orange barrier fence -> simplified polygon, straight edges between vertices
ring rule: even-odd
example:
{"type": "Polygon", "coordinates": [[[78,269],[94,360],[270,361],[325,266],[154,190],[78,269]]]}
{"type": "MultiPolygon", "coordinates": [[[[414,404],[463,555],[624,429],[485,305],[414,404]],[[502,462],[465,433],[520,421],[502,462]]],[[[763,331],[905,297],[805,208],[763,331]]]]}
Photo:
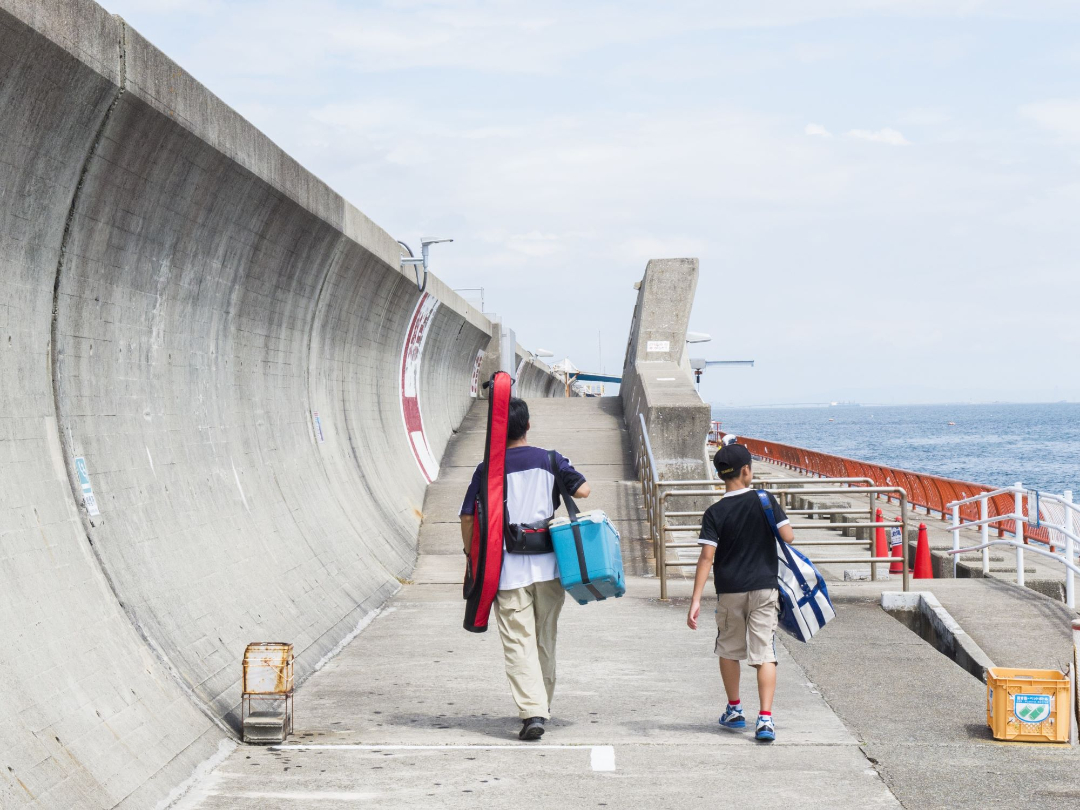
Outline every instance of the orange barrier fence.
{"type": "MultiPolygon", "coordinates": [[[[855,477],[872,479],[876,486],[898,486],[904,488],[908,495],[909,503],[926,509],[928,513],[939,512],[943,520],[952,523],[947,504],[992,491],[997,488],[984,485],[914,472],[856,460],[779,443],[738,436],[738,442],[746,447],[754,456],[796,471],[829,478],[855,477]]],[[[1006,493],[988,499],[988,517],[1014,514],[1014,495],[1006,493]]],[[[1044,528],[1025,525],[1024,538],[1050,542],[1049,532],[1044,528]]],[[[961,506],[960,512],[962,520],[979,520],[979,504],[973,503],[961,506]]],[[[1014,531],[1015,523],[1013,519],[991,524],[1000,536],[1014,531]]],[[[727,434],[716,427],[710,434],[710,440],[717,436],[716,444],[727,434]]],[[[1025,500],[1023,507],[1026,515],[1027,504],[1025,500]]]]}

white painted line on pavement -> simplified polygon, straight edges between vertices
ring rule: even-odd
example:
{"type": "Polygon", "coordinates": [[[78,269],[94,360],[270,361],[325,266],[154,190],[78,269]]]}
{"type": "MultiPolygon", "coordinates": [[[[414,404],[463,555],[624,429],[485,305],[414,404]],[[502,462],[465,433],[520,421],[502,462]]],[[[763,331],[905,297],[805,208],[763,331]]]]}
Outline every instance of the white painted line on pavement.
{"type": "Polygon", "coordinates": [[[349,744],[285,744],[270,746],[270,750],[305,750],[412,751],[471,750],[578,750],[589,749],[591,766],[593,771],[616,771],[614,746],[600,745],[559,745],[525,744],[483,745],[460,744],[456,745],[419,745],[401,744],[379,745],[349,744]]]}
{"type": "Polygon", "coordinates": [[[303,792],[291,791],[265,792],[249,791],[234,793],[213,793],[212,795],[232,798],[261,799],[295,801],[370,801],[380,797],[380,793],[341,791],[303,792]]]}
{"type": "Polygon", "coordinates": [[[615,759],[614,748],[611,746],[594,746],[591,752],[591,765],[593,771],[615,771],[615,759]]]}

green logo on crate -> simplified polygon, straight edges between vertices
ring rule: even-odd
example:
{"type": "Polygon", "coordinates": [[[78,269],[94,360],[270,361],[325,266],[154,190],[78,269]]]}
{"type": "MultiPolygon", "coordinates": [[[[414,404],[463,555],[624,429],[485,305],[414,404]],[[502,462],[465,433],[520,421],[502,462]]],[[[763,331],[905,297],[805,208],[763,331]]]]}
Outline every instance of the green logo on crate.
{"type": "Polygon", "coordinates": [[[1049,717],[1051,709],[1051,695],[1037,695],[1017,693],[1013,695],[1013,714],[1021,721],[1027,723],[1041,723],[1049,717]]]}

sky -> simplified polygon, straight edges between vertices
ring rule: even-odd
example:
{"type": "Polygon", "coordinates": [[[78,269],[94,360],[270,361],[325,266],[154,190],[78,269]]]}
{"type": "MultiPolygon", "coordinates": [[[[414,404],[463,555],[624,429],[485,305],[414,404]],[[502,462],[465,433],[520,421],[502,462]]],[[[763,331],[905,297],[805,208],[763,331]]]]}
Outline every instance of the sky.
{"type": "Polygon", "coordinates": [[[735,405],[853,401],[877,403],[1080,400],[1080,340],[1075,317],[1080,301],[1080,5],[1071,0],[647,0],[596,3],[585,0],[389,0],[369,3],[337,0],[106,0],[105,4],[391,234],[416,246],[422,234],[455,239],[432,248],[432,270],[455,288],[483,287],[486,309],[504,316],[526,348],[547,349],[583,368],[620,371],[638,281],[649,258],[697,256],[700,274],[691,328],[714,338],[691,353],[711,359],[754,359],[754,368],[709,369],[700,388],[706,401],[735,405]]]}

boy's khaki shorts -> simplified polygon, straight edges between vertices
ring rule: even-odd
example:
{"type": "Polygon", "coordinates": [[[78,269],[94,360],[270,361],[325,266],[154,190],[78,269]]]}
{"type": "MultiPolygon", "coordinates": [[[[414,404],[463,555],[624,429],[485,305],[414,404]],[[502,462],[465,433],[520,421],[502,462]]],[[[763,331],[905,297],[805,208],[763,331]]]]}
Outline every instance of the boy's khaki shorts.
{"type": "Polygon", "coordinates": [[[773,588],[746,592],[719,594],[716,616],[718,630],[714,651],[717,656],[731,660],[746,660],[752,666],[776,662],[774,642],[774,635],[778,622],[778,591],[773,588]]]}

